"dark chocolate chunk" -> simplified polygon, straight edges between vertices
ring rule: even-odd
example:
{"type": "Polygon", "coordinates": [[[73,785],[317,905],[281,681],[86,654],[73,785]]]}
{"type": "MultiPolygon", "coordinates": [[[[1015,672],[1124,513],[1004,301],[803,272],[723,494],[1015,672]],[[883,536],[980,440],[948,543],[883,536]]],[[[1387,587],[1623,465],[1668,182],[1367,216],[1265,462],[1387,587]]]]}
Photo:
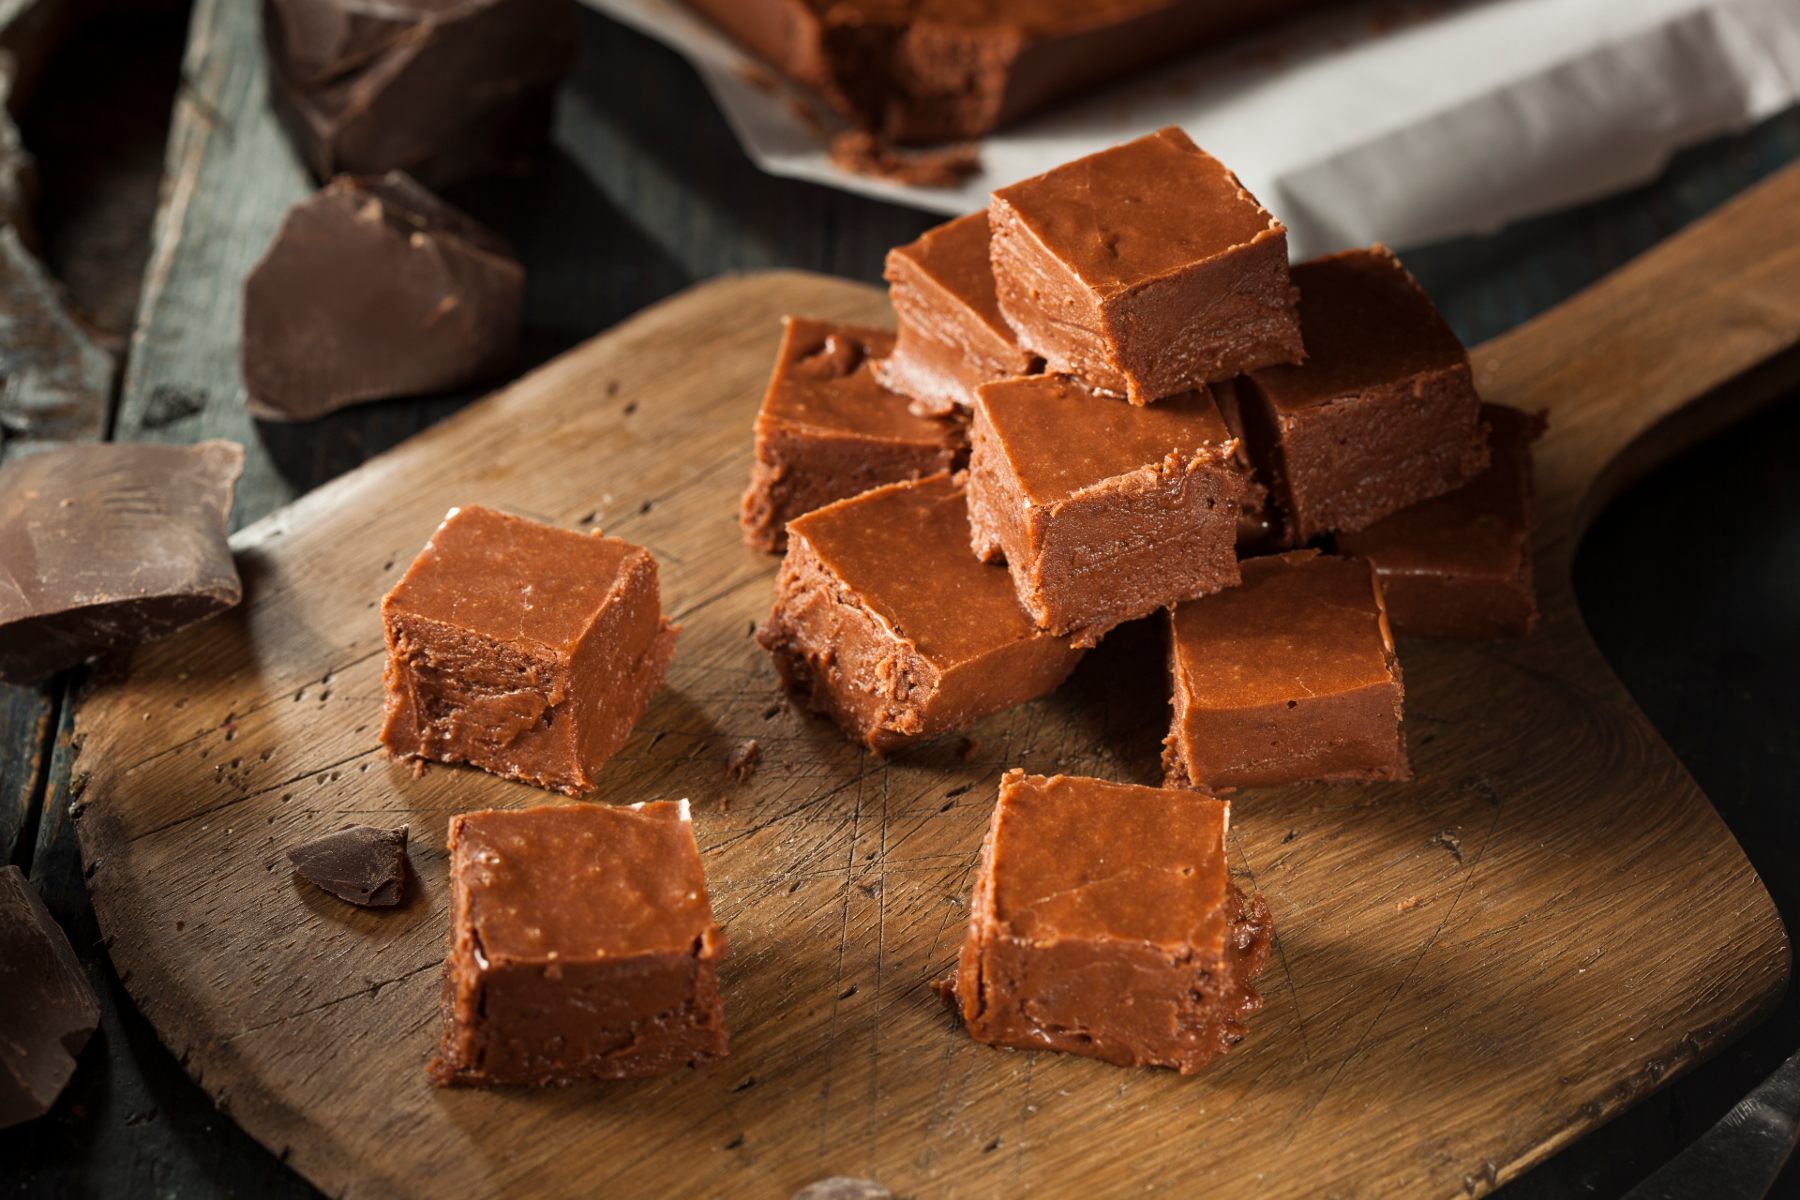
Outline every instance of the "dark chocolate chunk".
{"type": "Polygon", "coordinates": [[[264,0],[264,34],[269,53],[271,103],[304,160],[321,181],[341,172],[371,174],[403,169],[433,187],[484,174],[519,169],[547,136],[556,88],[573,64],[578,29],[571,0],[264,0]]]}
{"type": "Polygon", "coordinates": [[[242,358],[248,405],[253,415],[270,420],[309,420],[350,404],[389,397],[440,392],[488,381],[504,371],[517,351],[524,272],[504,241],[400,172],[378,177],[341,176],[289,211],[275,238],[245,284],[242,358]]]}
{"type": "Polygon", "coordinates": [[[64,933],[17,866],[0,866],[0,1129],[41,1116],[51,1108],[76,1067],[75,1058],[97,1026],[100,1012],[97,998],[64,933]]]}
{"type": "Polygon", "coordinates": [[[762,754],[758,739],[752,738],[744,741],[734,748],[727,761],[727,774],[734,779],[741,782],[750,778],[755,772],[761,760],[762,754]]]}
{"type": "Polygon", "coordinates": [[[94,444],[67,447],[27,457],[0,467],[0,681],[33,685],[98,653],[129,647],[165,635],[238,604],[242,590],[226,536],[226,524],[243,459],[241,446],[212,440],[193,446],[94,444]]]}
{"type": "Polygon", "coordinates": [[[341,830],[290,849],[287,854],[298,875],[344,901],[367,907],[390,907],[399,904],[404,895],[407,876],[407,825],[389,830],[354,823],[341,830]]]}

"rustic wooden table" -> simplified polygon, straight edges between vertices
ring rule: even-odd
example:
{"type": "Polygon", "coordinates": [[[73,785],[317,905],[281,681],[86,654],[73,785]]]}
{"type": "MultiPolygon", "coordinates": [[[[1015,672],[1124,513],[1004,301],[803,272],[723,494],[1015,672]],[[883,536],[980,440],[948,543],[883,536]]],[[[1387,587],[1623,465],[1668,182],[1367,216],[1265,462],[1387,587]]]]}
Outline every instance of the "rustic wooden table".
{"type": "MultiPolygon", "coordinates": [[[[1591,626],[1624,680],[1727,818],[1786,914],[1800,913],[1797,711],[1784,671],[1799,656],[1791,598],[1800,579],[1800,496],[1791,467],[1800,449],[1800,405],[1784,404],[1658,473],[1619,501],[1591,535],[1577,572],[1591,626]]],[[[584,15],[581,65],[563,100],[555,149],[532,178],[493,183],[456,197],[516,241],[530,270],[527,347],[533,361],[549,357],[685,285],[725,271],[795,265],[875,281],[885,249],[934,223],[925,215],[761,175],[745,159],[689,68],[656,45],[592,14],[584,15]]],[[[235,357],[235,289],[283,203],[302,185],[283,149],[240,134],[218,116],[231,89],[257,88],[242,3],[200,0],[193,17],[159,220],[134,317],[114,286],[83,296],[131,335],[120,389],[105,422],[113,437],[181,441],[221,435],[245,441],[251,458],[233,521],[245,524],[459,407],[468,396],[372,406],[301,428],[255,426],[242,414],[235,357]]],[[[105,999],[105,1018],[66,1097],[45,1121],[0,1135],[0,1160],[20,1195],[313,1195],[312,1188],[218,1114],[136,1012],[112,970],[88,905],[67,809],[67,680],[36,691],[0,689],[0,851],[26,868],[74,939],[105,999]]],[[[1651,187],[1484,237],[1418,250],[1406,257],[1467,342],[1486,339],[1542,310],[1800,154],[1800,112],[1684,154],[1651,187]]],[[[1708,1125],[1793,1049],[1795,1000],[1735,1047],[1505,1189],[1511,1197],[1618,1194],[1708,1125]]],[[[100,271],[102,254],[65,236],[57,251],[68,274],[100,271]]],[[[69,104],[38,123],[58,136],[89,127],[69,104]]],[[[145,155],[146,122],[114,118],[113,131],[145,155]]],[[[121,111],[104,86],[77,89],[94,115],[121,111]]],[[[124,54],[171,39],[167,27],[133,33],[124,54]]]]}

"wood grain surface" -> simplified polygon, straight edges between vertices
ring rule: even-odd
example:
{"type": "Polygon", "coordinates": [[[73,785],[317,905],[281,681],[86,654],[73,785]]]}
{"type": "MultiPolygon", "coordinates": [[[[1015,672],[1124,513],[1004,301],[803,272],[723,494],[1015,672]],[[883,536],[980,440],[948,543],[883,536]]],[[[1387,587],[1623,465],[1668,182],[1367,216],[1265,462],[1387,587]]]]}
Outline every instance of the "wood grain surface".
{"type": "Polygon", "coordinates": [[[1154,627],[1119,630],[1056,696],[888,762],[861,755],[831,727],[790,709],[748,633],[766,613],[774,563],[740,547],[732,513],[749,461],[748,428],[784,311],[880,321],[885,301],[871,288],[791,272],[719,280],[659,306],[241,533],[244,609],[142,653],[125,679],[97,685],[76,715],[79,828],[96,909],[122,977],[161,1035],[233,1117],[329,1193],[783,1194],[826,1174],[868,1175],[903,1193],[972,1195],[1157,1190],[1176,1172],[1223,1194],[1480,1194],[1706,1054],[1773,1001],[1788,975],[1788,943],[1765,892],[1715,813],[1623,693],[1585,637],[1568,591],[1567,560],[1594,486],[1628,445],[1681,405],[1800,340],[1800,174],[1788,171],[1556,312],[1475,352],[1487,398],[1553,413],[1541,454],[1543,630],[1520,644],[1403,643],[1414,784],[1260,789],[1237,800],[1233,868],[1268,897],[1280,935],[1249,1041],[1196,1079],[975,1045],[957,1030],[926,987],[953,959],[975,853],[1000,771],[1011,766],[1153,780],[1167,697],[1154,627]],[[374,605],[448,506],[477,501],[643,541],[663,562],[665,598],[685,629],[669,685],[603,778],[599,801],[691,797],[718,913],[735,946],[723,977],[734,1052],[723,1064],[662,1080],[543,1093],[437,1092],[424,1083],[445,932],[443,826],[453,811],[556,800],[472,771],[436,768],[419,777],[379,754],[381,636],[374,605]],[[397,913],[352,912],[290,878],[282,849],[348,819],[411,821],[419,892],[397,913]],[[726,757],[748,737],[763,743],[763,767],[742,784],[727,778],[726,757]]]}

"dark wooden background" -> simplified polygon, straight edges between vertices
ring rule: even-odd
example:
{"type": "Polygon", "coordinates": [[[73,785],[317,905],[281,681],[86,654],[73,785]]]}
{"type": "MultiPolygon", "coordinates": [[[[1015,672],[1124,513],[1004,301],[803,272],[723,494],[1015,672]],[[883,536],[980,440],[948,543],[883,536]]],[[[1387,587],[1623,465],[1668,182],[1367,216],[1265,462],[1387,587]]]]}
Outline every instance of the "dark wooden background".
{"type": "MultiPolygon", "coordinates": [[[[1800,405],[1788,401],[1658,472],[1622,497],[1599,521],[1581,553],[1576,576],[1590,626],[1620,675],[1723,813],[1789,919],[1800,913],[1800,705],[1790,684],[1800,635],[1800,405]]],[[[689,67],[659,46],[594,14],[583,14],[581,64],[562,101],[555,148],[530,178],[489,182],[454,196],[516,241],[528,267],[527,357],[539,362],[688,284],[725,271],[792,265],[877,281],[884,251],[936,222],[922,214],[760,174],[744,157],[689,67]]],[[[114,977],[88,905],[66,803],[67,680],[33,691],[0,686],[0,853],[25,867],[73,939],[104,999],[104,1019],[66,1096],[45,1120],[0,1134],[0,1188],[26,1196],[314,1196],[311,1187],[223,1118],[157,1040],[114,977]]],[[[178,92],[186,15],[180,8],[137,0],[92,21],[62,50],[23,118],[26,138],[41,161],[43,252],[86,317],[123,358],[159,334],[135,329],[171,106],[178,92]]],[[[1800,154],[1800,111],[1679,155],[1657,182],[1627,194],[1481,237],[1415,250],[1405,256],[1466,341],[1479,342],[1541,311],[1800,154]]],[[[1800,1044],[1800,1001],[1790,997],[1773,1018],[1722,1055],[1506,1188],[1509,1199],[1620,1194],[1706,1127],[1800,1044]]],[[[263,426],[233,520],[242,525],[468,402],[464,396],[374,405],[300,428],[263,426]]],[[[183,439],[214,433],[189,396],[163,397],[183,439]]]]}

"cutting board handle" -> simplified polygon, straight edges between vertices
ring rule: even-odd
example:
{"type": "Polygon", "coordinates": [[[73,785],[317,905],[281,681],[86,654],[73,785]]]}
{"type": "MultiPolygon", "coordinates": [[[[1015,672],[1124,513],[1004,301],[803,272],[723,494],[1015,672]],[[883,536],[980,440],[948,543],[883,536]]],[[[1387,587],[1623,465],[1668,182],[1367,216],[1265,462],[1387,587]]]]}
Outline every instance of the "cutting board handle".
{"type": "Polygon", "coordinates": [[[1794,164],[1755,186],[1565,302],[1473,352],[1477,382],[1487,400],[1527,409],[1549,409],[1550,428],[1535,455],[1540,507],[1540,543],[1555,563],[1565,568],[1591,517],[1633,476],[1800,382],[1800,164],[1794,164]],[[1763,368],[1760,379],[1742,378],[1763,368]]]}

